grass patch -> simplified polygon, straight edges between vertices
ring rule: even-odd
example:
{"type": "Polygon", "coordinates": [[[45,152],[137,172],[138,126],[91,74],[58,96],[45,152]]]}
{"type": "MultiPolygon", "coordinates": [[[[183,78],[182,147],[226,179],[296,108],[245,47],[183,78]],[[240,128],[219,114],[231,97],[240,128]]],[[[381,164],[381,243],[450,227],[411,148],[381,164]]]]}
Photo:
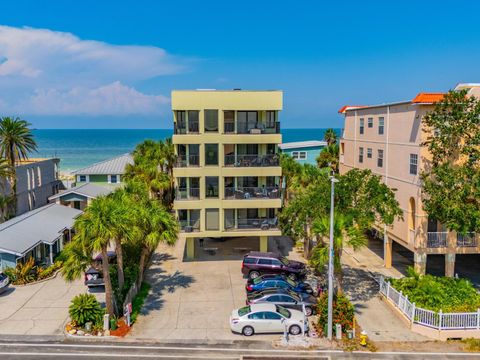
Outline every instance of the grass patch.
{"type": "Polygon", "coordinates": [[[131,323],[135,323],[138,316],[144,304],[145,300],[148,295],[151,285],[145,282],[143,282],[140,289],[135,297],[132,302],[132,306],[131,323]]]}
{"type": "Polygon", "coordinates": [[[466,349],[467,351],[476,352],[480,352],[480,339],[476,339],[470,338],[462,341],[465,345],[466,343],[466,349]]]}

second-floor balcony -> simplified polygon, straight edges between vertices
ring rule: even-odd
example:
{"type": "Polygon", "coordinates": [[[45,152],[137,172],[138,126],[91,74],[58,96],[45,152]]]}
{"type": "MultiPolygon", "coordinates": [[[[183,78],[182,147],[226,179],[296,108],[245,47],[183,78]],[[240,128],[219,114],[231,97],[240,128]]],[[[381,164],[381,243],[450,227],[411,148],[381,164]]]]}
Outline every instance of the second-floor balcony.
{"type": "Polygon", "coordinates": [[[175,135],[184,134],[198,134],[199,132],[199,123],[197,122],[190,122],[188,125],[184,124],[175,124],[174,127],[174,133],[175,135]]]}
{"type": "Polygon", "coordinates": [[[257,123],[247,123],[239,122],[236,124],[230,121],[228,123],[227,120],[224,124],[224,134],[251,134],[255,135],[264,134],[280,134],[280,122],[275,122],[271,124],[257,123]]]}
{"type": "Polygon", "coordinates": [[[225,230],[228,231],[255,230],[257,229],[262,230],[276,230],[279,228],[278,224],[278,220],[275,216],[274,218],[238,218],[235,222],[226,219],[225,224],[225,230]]]}
{"type": "Polygon", "coordinates": [[[235,155],[231,154],[229,155],[225,155],[225,166],[230,167],[263,167],[280,166],[279,156],[275,154],[262,155],[256,154],[249,154],[243,155],[239,154],[235,155]]]}
{"type": "Polygon", "coordinates": [[[190,220],[179,220],[180,230],[183,232],[196,232],[200,231],[200,220],[198,219],[192,220],[194,219],[190,220]]]}
{"type": "Polygon", "coordinates": [[[225,187],[225,193],[224,195],[225,199],[231,200],[235,199],[238,200],[246,200],[253,199],[251,200],[266,199],[279,199],[281,194],[280,188],[276,187],[225,187]]]}
{"type": "MultiPolygon", "coordinates": [[[[449,235],[449,231],[443,231],[439,232],[427,232],[427,248],[441,248],[448,247],[449,241],[448,242],[449,235]]],[[[476,233],[472,232],[468,232],[464,234],[458,233],[456,235],[456,242],[454,246],[459,247],[477,247],[478,245],[476,233]]]]}
{"type": "Polygon", "coordinates": [[[176,167],[198,167],[200,163],[200,156],[198,155],[187,155],[189,156],[183,155],[178,155],[177,158],[176,167]]]}
{"type": "Polygon", "coordinates": [[[175,194],[175,199],[178,200],[199,200],[200,198],[200,189],[198,188],[177,188],[175,194]]]}
{"type": "Polygon", "coordinates": [[[458,233],[457,234],[457,247],[477,247],[478,245],[475,232],[468,232],[464,234],[458,233]]]}

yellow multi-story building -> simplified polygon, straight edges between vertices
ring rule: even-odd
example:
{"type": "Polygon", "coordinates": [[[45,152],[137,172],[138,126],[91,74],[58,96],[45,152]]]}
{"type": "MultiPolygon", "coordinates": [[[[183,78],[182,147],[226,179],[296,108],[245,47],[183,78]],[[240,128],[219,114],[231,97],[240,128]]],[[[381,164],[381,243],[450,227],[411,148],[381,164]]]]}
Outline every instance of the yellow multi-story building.
{"type": "Polygon", "coordinates": [[[277,212],[281,207],[281,191],[279,184],[281,169],[279,162],[278,146],[281,142],[280,128],[278,118],[282,109],[283,93],[279,91],[254,91],[234,90],[228,91],[208,90],[172,91],[172,107],[174,118],[174,129],[173,142],[178,159],[174,172],[176,191],[174,206],[181,228],[182,236],[186,237],[186,259],[193,259],[201,255],[200,250],[206,241],[230,240],[238,251],[256,250],[268,251],[268,237],[281,235],[278,225],[277,212]],[[241,246],[247,242],[250,246],[241,246]]]}

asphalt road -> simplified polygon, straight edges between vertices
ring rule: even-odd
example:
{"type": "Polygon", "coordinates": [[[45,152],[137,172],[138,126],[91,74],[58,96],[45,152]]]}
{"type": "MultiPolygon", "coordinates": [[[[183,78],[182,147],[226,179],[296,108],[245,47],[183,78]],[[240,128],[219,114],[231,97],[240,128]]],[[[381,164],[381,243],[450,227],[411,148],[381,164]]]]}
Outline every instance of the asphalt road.
{"type": "Polygon", "coordinates": [[[363,353],[359,352],[345,353],[338,351],[309,351],[275,350],[257,348],[252,341],[247,348],[239,348],[235,346],[208,346],[204,345],[192,346],[185,344],[181,344],[169,346],[150,345],[143,343],[115,344],[92,343],[88,344],[50,343],[0,343],[0,359],[30,359],[34,358],[39,360],[50,359],[102,359],[125,358],[137,360],[146,358],[157,359],[189,359],[254,360],[293,359],[297,360],[310,359],[326,360],[333,359],[436,359],[480,359],[480,354],[463,353],[459,354],[417,353],[363,353]]]}

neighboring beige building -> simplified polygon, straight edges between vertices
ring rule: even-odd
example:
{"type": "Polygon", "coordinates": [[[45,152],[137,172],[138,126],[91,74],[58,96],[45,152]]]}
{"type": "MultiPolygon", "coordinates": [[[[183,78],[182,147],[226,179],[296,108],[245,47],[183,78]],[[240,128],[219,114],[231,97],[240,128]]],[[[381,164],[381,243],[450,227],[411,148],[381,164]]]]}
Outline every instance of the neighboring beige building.
{"type": "Polygon", "coordinates": [[[281,235],[278,225],[277,212],[281,207],[281,196],[279,186],[281,171],[278,153],[278,144],[282,143],[278,118],[283,105],[282,91],[248,91],[236,90],[226,91],[206,90],[172,91],[172,107],[174,118],[174,132],[173,141],[178,159],[174,172],[176,195],[174,206],[181,228],[182,233],[186,238],[186,259],[193,259],[202,256],[198,252],[205,240],[221,238],[231,242],[237,251],[246,251],[253,248],[242,245],[246,238],[258,238],[255,248],[266,252],[268,245],[268,237],[281,235]]]}
{"type": "MultiPolygon", "coordinates": [[[[435,102],[440,101],[444,95],[440,93],[420,93],[412,100],[400,102],[368,106],[344,106],[339,112],[345,114],[345,123],[340,145],[340,173],[344,173],[353,168],[370,169],[374,174],[381,175],[385,183],[391,188],[396,190],[396,197],[403,212],[403,220],[395,221],[392,227],[387,227],[384,237],[384,258],[386,267],[391,267],[392,257],[392,242],[394,241],[413,252],[415,269],[421,273],[425,273],[428,254],[445,254],[445,275],[454,276],[456,254],[480,253],[480,243],[478,234],[471,233],[464,235],[449,232],[437,221],[429,218],[422,206],[422,193],[420,173],[424,170],[429,154],[426,148],[419,145],[426,139],[426,134],[422,130],[422,119],[427,112],[433,110],[435,102]]],[[[468,89],[470,95],[478,96],[480,92],[480,84],[459,84],[456,89],[468,89]]]]}

